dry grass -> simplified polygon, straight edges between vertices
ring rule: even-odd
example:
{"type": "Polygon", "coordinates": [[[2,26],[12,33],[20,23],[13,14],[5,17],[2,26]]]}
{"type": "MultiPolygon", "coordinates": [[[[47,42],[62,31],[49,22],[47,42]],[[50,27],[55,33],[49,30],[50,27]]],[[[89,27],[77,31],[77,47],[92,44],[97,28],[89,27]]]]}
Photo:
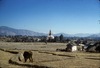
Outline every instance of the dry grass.
{"type": "Polygon", "coordinates": [[[34,68],[37,68],[35,67],[41,68],[41,66],[46,66],[42,68],[48,67],[59,68],[100,68],[100,53],[94,53],[78,52],[59,52],[61,51],[57,52],[56,50],[57,48],[62,49],[66,48],[66,44],[64,43],[48,43],[47,45],[44,43],[16,43],[8,42],[10,43],[6,42],[0,42],[0,48],[5,50],[6,51],[1,51],[0,49],[0,67],[5,68],[22,68],[22,64],[24,67],[25,68],[30,68],[28,67],[33,68],[27,65],[31,65],[32,67],[32,64],[34,68]],[[22,62],[17,62],[20,64],[14,65],[8,63],[9,59],[17,55],[13,53],[22,52],[26,50],[32,50],[33,54],[33,60],[34,62],[30,64],[29,62],[24,63],[22,62]]]}

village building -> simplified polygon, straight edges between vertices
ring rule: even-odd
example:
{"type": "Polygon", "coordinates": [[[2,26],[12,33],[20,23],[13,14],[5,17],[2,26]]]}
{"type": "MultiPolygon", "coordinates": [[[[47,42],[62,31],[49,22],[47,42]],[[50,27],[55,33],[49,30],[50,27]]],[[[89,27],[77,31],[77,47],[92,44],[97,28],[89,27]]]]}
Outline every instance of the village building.
{"type": "Polygon", "coordinates": [[[47,37],[47,41],[52,41],[54,39],[54,35],[53,37],[52,33],[50,29],[48,36],[47,37]]]}
{"type": "Polygon", "coordinates": [[[77,44],[76,46],[75,42],[71,42],[73,41],[69,42],[66,46],[67,46],[66,51],[71,52],[77,51],[77,44]]]}

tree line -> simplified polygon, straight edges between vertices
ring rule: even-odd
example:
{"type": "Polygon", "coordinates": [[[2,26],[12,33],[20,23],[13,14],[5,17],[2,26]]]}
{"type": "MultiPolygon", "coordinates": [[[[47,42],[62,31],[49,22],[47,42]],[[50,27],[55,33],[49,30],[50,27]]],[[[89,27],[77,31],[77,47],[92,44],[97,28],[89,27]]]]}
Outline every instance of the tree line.
{"type": "MultiPolygon", "coordinates": [[[[13,42],[45,42],[47,37],[48,36],[24,36],[20,35],[10,36],[11,35],[7,36],[6,35],[4,36],[1,35],[0,37],[0,41],[13,42]]],[[[64,36],[62,34],[59,36],[55,36],[54,39],[50,39],[46,41],[48,42],[63,42],[64,40],[64,36]]]]}
{"type": "Polygon", "coordinates": [[[92,40],[100,40],[100,38],[91,38],[93,39],[86,37],[83,38],[79,37],[65,37],[61,34],[60,36],[55,36],[54,39],[52,39],[46,40],[47,36],[24,36],[20,35],[12,36],[5,36],[7,35],[3,36],[1,34],[0,39],[0,41],[13,42],[61,42],[62,43],[67,42],[73,40],[89,40],[87,41],[92,40]]]}

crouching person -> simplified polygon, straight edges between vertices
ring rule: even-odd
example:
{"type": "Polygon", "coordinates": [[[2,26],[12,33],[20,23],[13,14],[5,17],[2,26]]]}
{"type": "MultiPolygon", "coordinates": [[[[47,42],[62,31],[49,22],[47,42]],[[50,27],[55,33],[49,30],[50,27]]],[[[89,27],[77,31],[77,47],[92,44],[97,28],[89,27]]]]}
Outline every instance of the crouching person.
{"type": "Polygon", "coordinates": [[[25,62],[29,59],[30,62],[33,62],[32,53],[31,51],[24,51],[23,56],[24,56],[24,60],[25,62]]]}

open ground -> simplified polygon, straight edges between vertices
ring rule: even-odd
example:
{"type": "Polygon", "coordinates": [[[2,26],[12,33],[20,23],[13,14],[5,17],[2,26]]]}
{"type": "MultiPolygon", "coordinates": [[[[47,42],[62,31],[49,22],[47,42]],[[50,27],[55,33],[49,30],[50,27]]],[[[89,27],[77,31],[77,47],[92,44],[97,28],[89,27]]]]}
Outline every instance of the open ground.
{"type": "Polygon", "coordinates": [[[0,68],[23,68],[21,67],[26,68],[100,68],[100,53],[96,53],[82,52],[66,52],[56,51],[56,49],[65,49],[66,47],[66,43],[48,43],[48,44],[37,42],[32,43],[18,42],[19,43],[15,42],[0,42],[0,68]],[[28,60],[26,63],[19,61],[14,58],[15,57],[19,54],[17,53],[21,53],[27,50],[31,50],[33,54],[33,63],[30,63],[28,60]],[[10,59],[13,59],[13,61],[9,62],[10,59]]]}

